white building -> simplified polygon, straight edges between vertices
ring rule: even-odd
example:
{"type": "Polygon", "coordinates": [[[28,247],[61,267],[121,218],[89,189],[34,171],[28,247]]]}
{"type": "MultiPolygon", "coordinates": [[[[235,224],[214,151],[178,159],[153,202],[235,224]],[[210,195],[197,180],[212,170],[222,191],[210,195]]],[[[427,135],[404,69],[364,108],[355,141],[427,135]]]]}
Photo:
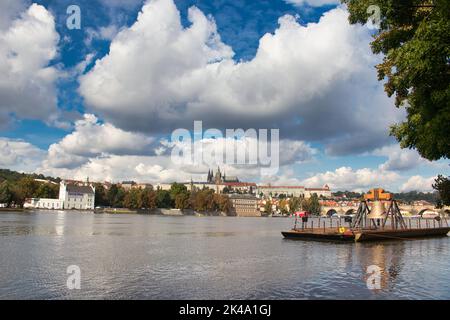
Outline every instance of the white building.
{"type": "Polygon", "coordinates": [[[332,193],[328,185],[326,185],[322,188],[307,188],[303,186],[276,186],[269,185],[265,186],[257,186],[257,195],[261,194],[266,197],[277,197],[281,195],[287,196],[300,197],[310,198],[313,194],[317,194],[317,196],[322,197],[328,198],[332,196],[332,193]]]}
{"type": "Polygon", "coordinates": [[[94,210],[95,206],[95,188],[91,185],[86,185],[82,186],[66,184],[63,180],[60,185],[59,195],[59,199],[64,203],[64,209],[90,210],[94,210]]]}
{"type": "Polygon", "coordinates": [[[25,203],[24,204],[24,208],[30,208],[45,209],[49,209],[62,210],[63,208],[63,201],[59,199],[54,199],[36,198],[32,198],[30,199],[26,199],[25,203]]]}
{"type": "Polygon", "coordinates": [[[24,205],[24,208],[52,209],[59,210],[65,209],[88,210],[94,210],[95,206],[95,187],[86,184],[82,186],[78,185],[67,184],[64,180],[60,182],[59,199],[53,199],[37,198],[27,199],[24,205]]]}

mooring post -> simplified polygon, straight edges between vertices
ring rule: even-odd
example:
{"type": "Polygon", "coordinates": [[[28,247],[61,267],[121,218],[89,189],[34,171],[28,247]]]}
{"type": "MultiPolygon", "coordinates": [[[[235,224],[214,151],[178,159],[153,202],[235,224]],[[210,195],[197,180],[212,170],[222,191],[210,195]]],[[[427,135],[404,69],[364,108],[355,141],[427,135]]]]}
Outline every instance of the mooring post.
{"type": "Polygon", "coordinates": [[[326,223],[324,220],[323,225],[323,230],[325,234],[326,228],[326,223]]]}
{"type": "Polygon", "coordinates": [[[435,219],[433,219],[433,228],[435,228],[435,219]]]}
{"type": "Polygon", "coordinates": [[[409,229],[411,229],[411,219],[410,218],[408,219],[409,223],[409,229]]]}
{"type": "Polygon", "coordinates": [[[315,221],[311,220],[311,229],[314,229],[314,222],[315,221]]]}
{"type": "Polygon", "coordinates": [[[418,219],[419,229],[421,229],[421,218],[418,219]]]}

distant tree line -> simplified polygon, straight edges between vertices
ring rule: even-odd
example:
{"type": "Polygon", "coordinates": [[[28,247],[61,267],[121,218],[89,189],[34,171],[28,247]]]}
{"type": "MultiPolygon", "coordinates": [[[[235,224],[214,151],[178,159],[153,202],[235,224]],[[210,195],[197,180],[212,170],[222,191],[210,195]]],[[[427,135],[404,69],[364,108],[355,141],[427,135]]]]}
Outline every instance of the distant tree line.
{"type": "MultiPolygon", "coordinates": [[[[409,191],[411,192],[396,193],[392,193],[395,199],[406,203],[410,203],[414,201],[421,201],[419,200],[427,201],[431,203],[438,203],[441,197],[445,197],[445,193],[441,193],[436,191],[428,193],[415,191],[409,191]]],[[[333,193],[333,197],[342,197],[344,196],[349,199],[362,199],[364,194],[364,193],[353,192],[349,191],[339,191],[333,193]]]]}
{"type": "Polygon", "coordinates": [[[35,181],[32,176],[24,176],[17,180],[13,181],[5,180],[0,183],[0,203],[5,204],[9,206],[23,206],[25,199],[30,198],[57,198],[59,193],[59,184],[47,183],[35,181]]]}
{"type": "MultiPolygon", "coordinates": [[[[310,198],[298,197],[290,197],[292,198],[283,197],[279,198],[278,208],[282,214],[288,214],[293,213],[299,211],[306,211],[313,215],[320,215],[322,209],[319,201],[319,197],[314,192],[310,198]]],[[[266,214],[273,214],[273,205],[272,200],[267,199],[264,207],[266,214]]]]}
{"type": "Polygon", "coordinates": [[[118,185],[114,184],[107,190],[100,184],[96,184],[96,197],[95,202],[97,206],[134,209],[142,209],[149,210],[157,208],[171,209],[172,208],[183,210],[191,209],[200,212],[221,212],[230,213],[231,209],[231,202],[227,196],[217,194],[212,190],[207,188],[200,190],[188,191],[187,187],[183,184],[173,183],[170,190],[154,189],[151,186],[144,189],[140,188],[134,188],[127,190],[118,185]]]}

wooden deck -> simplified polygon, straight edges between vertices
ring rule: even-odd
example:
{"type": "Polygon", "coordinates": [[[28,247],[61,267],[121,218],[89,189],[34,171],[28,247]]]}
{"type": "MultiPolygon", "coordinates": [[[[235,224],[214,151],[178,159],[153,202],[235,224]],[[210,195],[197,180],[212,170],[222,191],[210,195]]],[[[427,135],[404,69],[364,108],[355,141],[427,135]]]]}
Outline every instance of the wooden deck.
{"type": "Polygon", "coordinates": [[[341,232],[336,228],[314,228],[295,229],[281,233],[287,239],[323,241],[352,242],[392,240],[409,240],[414,238],[418,238],[446,236],[450,231],[450,227],[438,227],[440,228],[408,229],[400,229],[396,230],[390,229],[365,229],[351,230],[347,228],[345,232],[341,232]]]}

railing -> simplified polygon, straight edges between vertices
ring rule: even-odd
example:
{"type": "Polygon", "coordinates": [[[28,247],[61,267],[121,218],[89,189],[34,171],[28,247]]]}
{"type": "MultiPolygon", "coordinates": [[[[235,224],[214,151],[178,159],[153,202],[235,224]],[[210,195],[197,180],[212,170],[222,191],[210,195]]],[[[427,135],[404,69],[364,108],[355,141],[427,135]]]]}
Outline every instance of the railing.
{"type": "MultiPolygon", "coordinates": [[[[317,231],[323,230],[323,232],[328,232],[333,229],[339,232],[342,231],[342,228],[349,229],[351,228],[351,222],[346,222],[344,218],[316,217],[310,218],[304,223],[301,218],[297,219],[296,220],[294,228],[295,230],[304,231],[312,230],[317,231]]],[[[425,229],[440,228],[449,227],[448,218],[440,218],[438,221],[434,218],[414,218],[404,217],[407,229],[425,229]]],[[[378,226],[377,224],[377,229],[387,229],[392,230],[392,227],[388,218],[387,224],[383,227],[382,220],[378,226]]],[[[370,225],[368,222],[366,225],[370,225]]]]}

